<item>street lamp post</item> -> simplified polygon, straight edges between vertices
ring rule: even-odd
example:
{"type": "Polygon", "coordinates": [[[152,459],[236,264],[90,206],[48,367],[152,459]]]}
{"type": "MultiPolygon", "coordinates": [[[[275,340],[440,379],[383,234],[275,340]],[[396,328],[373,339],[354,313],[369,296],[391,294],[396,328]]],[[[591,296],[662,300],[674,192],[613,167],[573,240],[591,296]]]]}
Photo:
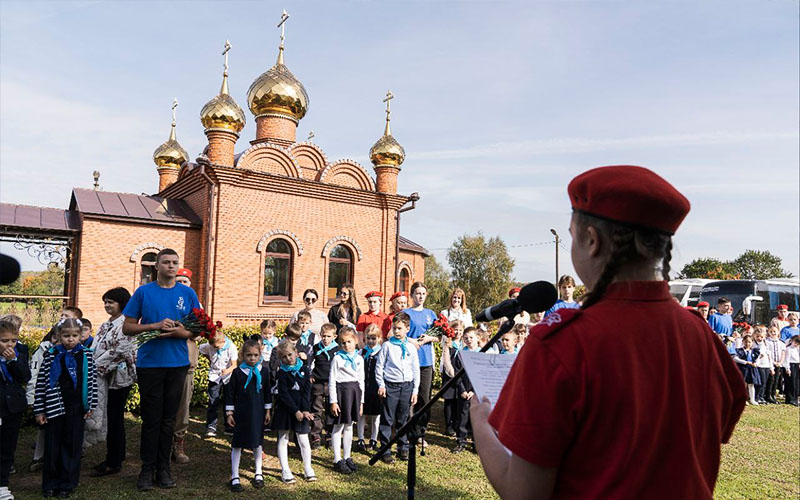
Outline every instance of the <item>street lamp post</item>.
{"type": "Polygon", "coordinates": [[[558,284],[559,274],[559,248],[560,238],[558,234],[555,229],[551,228],[550,231],[555,237],[555,272],[556,276],[555,283],[558,284]]]}

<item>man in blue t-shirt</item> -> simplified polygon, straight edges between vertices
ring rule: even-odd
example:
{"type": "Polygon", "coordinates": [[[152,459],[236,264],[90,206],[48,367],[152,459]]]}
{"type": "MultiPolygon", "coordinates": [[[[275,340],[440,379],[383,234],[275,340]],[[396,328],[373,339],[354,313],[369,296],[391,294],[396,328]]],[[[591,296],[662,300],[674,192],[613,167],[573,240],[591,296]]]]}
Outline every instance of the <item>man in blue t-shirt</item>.
{"type": "Polygon", "coordinates": [[[187,339],[194,336],[179,322],[196,308],[200,308],[199,300],[192,289],[175,281],[180,259],[173,249],[162,249],[156,257],[157,280],[141,286],[136,290],[123,311],[124,318],[123,333],[132,336],[148,331],[159,330],[163,332],[160,336],[145,343],[137,351],[137,375],[139,388],[142,423],[140,451],[142,466],[136,488],[143,492],[152,489],[154,477],[159,487],[170,488],[177,486],[170,472],[170,454],[177,412],[189,364],[187,339]]]}
{"type": "Polygon", "coordinates": [[[717,312],[709,315],[708,321],[709,325],[714,332],[725,337],[731,336],[733,332],[733,325],[731,311],[731,301],[725,297],[720,297],[718,300],[717,312]]]}

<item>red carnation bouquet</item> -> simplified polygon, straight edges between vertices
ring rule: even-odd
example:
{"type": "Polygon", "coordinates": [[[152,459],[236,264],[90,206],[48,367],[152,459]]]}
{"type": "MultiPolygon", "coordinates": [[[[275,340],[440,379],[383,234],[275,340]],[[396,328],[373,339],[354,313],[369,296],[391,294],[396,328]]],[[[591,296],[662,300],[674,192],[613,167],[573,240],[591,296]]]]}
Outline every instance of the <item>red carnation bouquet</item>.
{"type": "MultiPolygon", "coordinates": [[[[196,335],[209,340],[215,336],[218,329],[222,329],[222,324],[220,321],[214,322],[202,308],[193,308],[191,312],[179,321],[185,329],[196,335]]],[[[135,336],[137,345],[140,346],[164,333],[162,330],[154,330],[141,333],[135,336]]]]}
{"type": "Polygon", "coordinates": [[[434,336],[439,337],[443,335],[451,339],[455,337],[455,331],[450,327],[449,320],[442,314],[440,314],[436,321],[433,323],[432,327],[425,332],[425,335],[434,336]]]}

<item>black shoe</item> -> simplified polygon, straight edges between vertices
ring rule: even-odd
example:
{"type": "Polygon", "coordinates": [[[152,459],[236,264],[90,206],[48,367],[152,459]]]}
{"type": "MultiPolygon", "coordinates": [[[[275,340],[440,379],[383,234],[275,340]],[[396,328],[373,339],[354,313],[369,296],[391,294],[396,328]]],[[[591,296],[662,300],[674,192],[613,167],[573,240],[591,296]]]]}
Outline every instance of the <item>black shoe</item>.
{"type": "Polygon", "coordinates": [[[69,498],[72,492],[71,490],[61,490],[58,495],[58,498],[63,498],[61,499],[69,498]]]}
{"type": "Polygon", "coordinates": [[[321,444],[321,439],[313,439],[310,444],[310,448],[313,450],[320,448],[321,444]]]}
{"type": "Polygon", "coordinates": [[[445,434],[450,437],[455,437],[456,435],[456,431],[453,429],[449,427],[446,430],[445,434]]]}
{"type": "Polygon", "coordinates": [[[244,489],[240,481],[237,480],[240,478],[235,478],[235,480],[231,479],[229,483],[230,484],[230,488],[232,492],[242,492],[244,489]]]}
{"type": "Polygon", "coordinates": [[[398,452],[398,456],[399,460],[403,461],[407,461],[409,458],[409,450],[407,449],[403,449],[399,451],[398,452]]]}
{"type": "Polygon", "coordinates": [[[166,489],[175,488],[177,484],[175,480],[172,477],[169,469],[162,468],[157,471],[156,478],[156,484],[161,488],[166,489]]]}
{"type": "Polygon", "coordinates": [[[251,481],[251,483],[255,489],[259,489],[264,487],[264,482],[263,475],[260,474],[256,474],[254,478],[251,481]]]}
{"type": "Polygon", "coordinates": [[[10,475],[16,474],[17,472],[14,465],[12,465],[9,472],[10,475]]]}
{"type": "Polygon", "coordinates": [[[377,451],[379,448],[378,442],[376,440],[372,440],[372,438],[369,443],[369,448],[374,451],[377,451]]]}
{"type": "Polygon", "coordinates": [[[57,496],[57,492],[53,490],[44,490],[42,494],[42,497],[45,498],[52,498],[57,496]]]}
{"type": "Polygon", "coordinates": [[[355,448],[357,452],[366,452],[367,449],[365,443],[363,439],[358,439],[355,445],[355,448]]]}
{"type": "Polygon", "coordinates": [[[382,455],[380,459],[385,463],[388,464],[393,464],[395,460],[394,459],[391,453],[392,452],[388,452],[383,455],[382,455]]]}
{"type": "Polygon", "coordinates": [[[457,443],[455,447],[451,449],[451,451],[453,454],[457,454],[463,452],[465,448],[465,447],[464,443],[457,443]]]}
{"type": "Polygon", "coordinates": [[[152,470],[143,468],[140,472],[137,482],[137,491],[149,491],[153,489],[153,474],[152,470]]]}
{"type": "Polygon", "coordinates": [[[110,467],[105,463],[107,462],[103,462],[97,466],[93,468],[93,472],[90,473],[90,477],[101,477],[105,476],[119,473],[121,471],[121,467],[110,467]]]}
{"type": "Polygon", "coordinates": [[[358,468],[354,461],[353,462],[352,458],[348,458],[344,460],[345,464],[350,468],[352,472],[357,472],[358,468]]]}
{"type": "Polygon", "coordinates": [[[344,460],[340,460],[334,464],[333,470],[342,474],[348,475],[353,473],[353,470],[349,467],[348,466],[344,460]]]}

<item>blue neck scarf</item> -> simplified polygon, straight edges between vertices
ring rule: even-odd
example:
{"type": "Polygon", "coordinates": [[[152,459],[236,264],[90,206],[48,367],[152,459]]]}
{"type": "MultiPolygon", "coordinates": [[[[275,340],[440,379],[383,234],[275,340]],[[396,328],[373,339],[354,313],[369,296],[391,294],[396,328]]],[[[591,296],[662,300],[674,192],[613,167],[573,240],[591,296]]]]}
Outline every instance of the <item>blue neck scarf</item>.
{"type": "Polygon", "coordinates": [[[257,386],[257,391],[260,392],[262,388],[262,377],[260,371],[257,367],[251,366],[244,362],[239,365],[239,368],[248,373],[248,376],[244,386],[245,390],[253,377],[255,377],[257,386]]]}
{"type": "Polygon", "coordinates": [[[501,348],[499,352],[501,354],[513,354],[517,353],[517,347],[515,346],[513,350],[506,350],[505,348],[501,348]]]}
{"type": "Polygon", "coordinates": [[[453,340],[452,345],[456,350],[460,350],[464,347],[462,342],[460,341],[454,341],[453,340]]]}
{"type": "Polygon", "coordinates": [[[300,341],[302,345],[308,345],[309,343],[309,339],[312,333],[311,329],[307,330],[301,334],[300,341]]]}
{"type": "Polygon", "coordinates": [[[273,336],[274,337],[268,338],[266,339],[262,338],[262,344],[266,346],[270,346],[270,348],[272,348],[276,347],[278,343],[278,339],[277,338],[273,336]]]}
{"type": "Polygon", "coordinates": [[[222,354],[222,352],[227,351],[232,345],[232,343],[229,338],[226,338],[225,344],[220,348],[216,350],[217,356],[218,356],[222,354]]]}
{"type": "Polygon", "coordinates": [[[301,371],[303,364],[302,360],[299,358],[297,358],[295,363],[292,367],[292,365],[281,364],[280,369],[285,372],[292,373],[303,379],[303,374],[301,371]]]}
{"type": "Polygon", "coordinates": [[[320,348],[316,352],[315,356],[319,356],[319,355],[324,353],[330,362],[331,359],[330,351],[336,348],[337,346],[336,342],[331,342],[327,347],[323,346],[321,342],[316,345],[320,348]]]}
{"type": "Polygon", "coordinates": [[[464,346],[461,350],[473,352],[477,352],[481,350],[479,349],[481,348],[471,349],[466,346],[464,346]]]}
{"type": "Polygon", "coordinates": [[[357,371],[356,356],[355,352],[353,353],[348,353],[342,350],[336,352],[336,356],[340,356],[345,359],[346,363],[352,367],[353,371],[357,371]]]}
{"type": "Polygon", "coordinates": [[[374,353],[375,353],[379,352],[381,347],[380,345],[376,345],[375,348],[370,348],[369,346],[365,346],[362,351],[362,355],[365,360],[367,360],[374,353]]]}
{"type": "Polygon", "coordinates": [[[73,383],[73,387],[77,388],[77,362],[74,355],[79,352],[85,350],[84,346],[80,344],[76,345],[73,349],[68,352],[62,344],[57,344],[50,350],[56,354],[52,362],[50,370],[50,388],[55,387],[60,377],[62,369],[60,360],[64,359],[67,370],[73,383]]]}
{"type": "Polygon", "coordinates": [[[388,341],[392,344],[401,346],[402,350],[402,358],[403,360],[406,356],[408,351],[407,350],[407,345],[408,341],[407,338],[400,340],[395,337],[390,337],[388,341]]]}
{"type": "Polygon", "coordinates": [[[93,343],[94,338],[93,336],[89,336],[86,340],[82,342],[82,345],[87,348],[91,347],[93,343]]]}
{"type": "MultiPolygon", "coordinates": [[[[2,374],[3,379],[9,382],[13,380],[11,375],[7,367],[7,361],[5,357],[0,356],[0,374],[2,374]]],[[[17,350],[16,346],[14,347],[15,357],[18,357],[19,354],[17,350]]]]}

